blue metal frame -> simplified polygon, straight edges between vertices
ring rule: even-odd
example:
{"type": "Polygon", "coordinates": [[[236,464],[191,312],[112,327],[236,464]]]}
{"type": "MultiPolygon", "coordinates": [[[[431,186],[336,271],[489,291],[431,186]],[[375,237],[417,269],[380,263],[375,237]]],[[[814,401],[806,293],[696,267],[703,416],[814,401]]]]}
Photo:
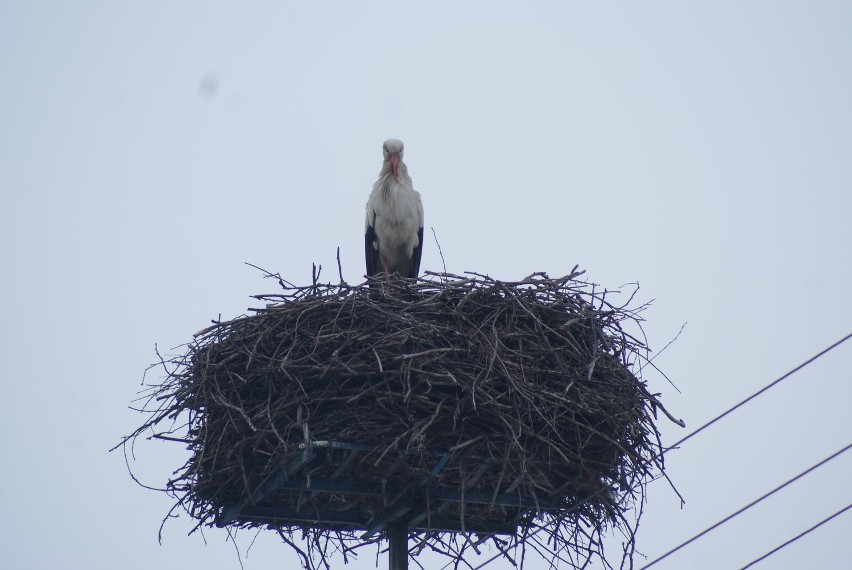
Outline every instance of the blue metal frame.
{"type": "Polygon", "coordinates": [[[315,449],[329,448],[365,452],[373,450],[362,445],[328,441],[315,441],[299,445],[302,450],[283,470],[264,481],[251,495],[223,509],[216,525],[222,527],[240,521],[264,524],[279,523],[310,526],[316,525],[343,530],[365,529],[362,539],[366,539],[401,522],[413,529],[438,531],[513,534],[517,527],[513,521],[497,519],[486,524],[448,518],[440,514],[449,504],[461,502],[484,505],[493,505],[524,510],[554,510],[559,507],[551,501],[511,494],[520,481],[515,481],[502,493],[470,491],[491,463],[490,459],[483,460],[464,484],[465,490],[434,487],[429,484],[449,462],[451,453],[427,453],[421,454],[439,458],[429,474],[412,486],[403,488],[389,488],[376,484],[331,479],[295,477],[296,473],[315,458],[315,449]],[[325,492],[366,496],[389,496],[395,499],[379,515],[344,511],[319,512],[309,508],[301,508],[303,500],[294,508],[282,505],[258,506],[269,495],[279,491],[292,491],[309,492],[313,495],[325,492]]]}

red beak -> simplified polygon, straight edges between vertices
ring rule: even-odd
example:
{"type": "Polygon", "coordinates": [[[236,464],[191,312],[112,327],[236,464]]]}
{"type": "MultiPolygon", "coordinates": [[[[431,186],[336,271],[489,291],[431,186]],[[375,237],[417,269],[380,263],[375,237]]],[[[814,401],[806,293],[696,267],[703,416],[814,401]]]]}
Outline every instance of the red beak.
{"type": "Polygon", "coordinates": [[[390,158],[392,169],[393,177],[395,181],[397,179],[397,175],[398,165],[399,158],[397,154],[391,154],[390,158]]]}

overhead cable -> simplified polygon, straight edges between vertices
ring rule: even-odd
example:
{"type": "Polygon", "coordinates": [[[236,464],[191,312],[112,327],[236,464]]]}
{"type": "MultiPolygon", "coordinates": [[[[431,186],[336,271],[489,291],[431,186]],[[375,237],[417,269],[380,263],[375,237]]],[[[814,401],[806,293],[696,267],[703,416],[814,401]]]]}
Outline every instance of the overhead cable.
{"type": "Polygon", "coordinates": [[[852,332],[780,377],[706,423],[670,446],[661,455],[669,450],[676,448],[683,443],[752,400],[778,384],[848,340],[852,337],[852,332]]]}
{"type": "Polygon", "coordinates": [[[715,529],[756,505],[787,486],[844,453],[852,447],[852,442],[843,448],[780,485],[721,520],[647,564],[639,569],[642,570],[649,568],[659,562],[715,529]]]}
{"type": "Polygon", "coordinates": [[[819,522],[813,526],[775,548],[744,566],[739,570],[744,570],[765,559],[787,546],[800,539],[814,530],[852,508],[852,504],[850,504],[819,522]]]}

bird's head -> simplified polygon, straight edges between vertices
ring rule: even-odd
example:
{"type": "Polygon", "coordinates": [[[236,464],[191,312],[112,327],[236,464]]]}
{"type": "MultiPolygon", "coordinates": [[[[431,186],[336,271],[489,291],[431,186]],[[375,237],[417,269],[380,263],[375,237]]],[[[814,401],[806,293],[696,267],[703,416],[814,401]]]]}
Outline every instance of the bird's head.
{"type": "Polygon", "coordinates": [[[396,181],[399,165],[402,160],[404,152],[404,147],[403,142],[397,139],[388,139],[383,144],[383,153],[385,164],[389,164],[393,175],[394,180],[396,181]]]}

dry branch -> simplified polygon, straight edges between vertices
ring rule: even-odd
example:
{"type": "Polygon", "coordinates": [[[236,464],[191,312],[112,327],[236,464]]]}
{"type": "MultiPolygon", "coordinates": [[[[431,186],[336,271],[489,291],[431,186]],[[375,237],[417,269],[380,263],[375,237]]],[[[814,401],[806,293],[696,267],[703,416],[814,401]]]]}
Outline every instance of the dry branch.
{"type": "Polygon", "coordinates": [[[577,568],[596,555],[603,558],[600,536],[611,527],[624,532],[630,551],[637,522],[630,522],[630,507],[644,496],[645,485],[663,470],[654,410],[663,406],[636,374],[649,349],[625,328],[641,330],[641,307],[611,305],[612,294],[580,279],[580,271],[558,279],[538,273],[518,282],[501,282],[482,275],[430,274],[420,281],[382,280],[378,284],[294,286],[278,278],[283,292],[255,297],[268,304],[251,315],[217,323],[197,333],[184,354],[162,361],[168,372],[162,382],[148,387],[147,421],[124,442],[152,433],[155,438],[187,444],[191,456],[165,488],[202,527],[224,522],[238,528],[265,525],[276,529],[295,549],[294,532],[306,536],[305,566],[337,550],[347,554],[378,537],[363,538],[360,529],[382,528],[389,507],[420,496],[424,502],[406,516],[421,515],[412,525],[412,556],[427,549],[459,559],[466,550],[487,543],[520,564],[526,551],[547,549],[551,558],[577,568]],[[240,504],[254,507],[285,508],[302,519],[238,517],[223,521],[227,508],[240,504]],[[461,529],[478,529],[478,536],[443,532],[447,521],[456,521],[461,529]],[[351,487],[319,492],[316,481],[341,482],[351,487]],[[267,487],[276,476],[303,488],[267,487]],[[508,537],[486,531],[507,526],[517,531],[508,537]],[[353,524],[341,524],[340,513],[352,515],[353,524]],[[328,512],[339,516],[328,523],[328,512]]]}

